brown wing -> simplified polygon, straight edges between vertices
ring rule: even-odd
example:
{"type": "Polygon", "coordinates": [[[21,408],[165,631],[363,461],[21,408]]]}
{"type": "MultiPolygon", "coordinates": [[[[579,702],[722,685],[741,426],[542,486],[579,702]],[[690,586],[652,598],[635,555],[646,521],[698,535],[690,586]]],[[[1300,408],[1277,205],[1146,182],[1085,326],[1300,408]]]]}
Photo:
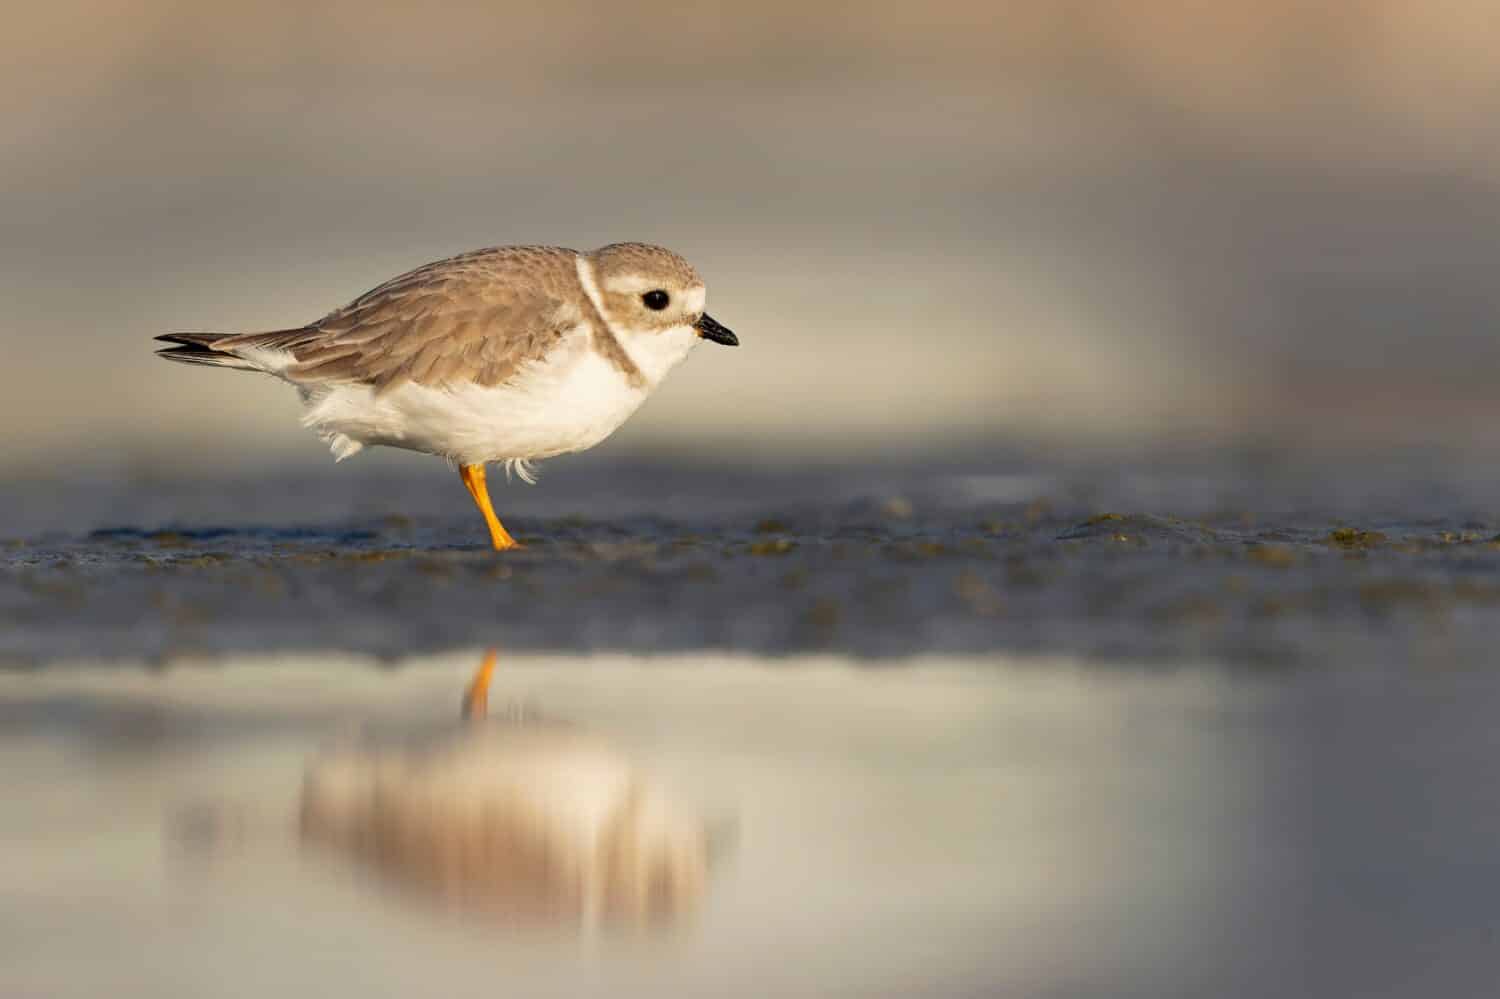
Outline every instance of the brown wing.
{"type": "Polygon", "coordinates": [[[284,374],[296,383],[357,382],[387,390],[408,381],[430,386],[476,383],[493,387],[511,378],[527,362],[539,359],[582,319],[568,281],[576,283],[572,251],[549,248],[507,248],[475,252],[433,263],[388,281],[304,330],[281,334],[274,346],[291,351],[296,361],[284,374]]]}

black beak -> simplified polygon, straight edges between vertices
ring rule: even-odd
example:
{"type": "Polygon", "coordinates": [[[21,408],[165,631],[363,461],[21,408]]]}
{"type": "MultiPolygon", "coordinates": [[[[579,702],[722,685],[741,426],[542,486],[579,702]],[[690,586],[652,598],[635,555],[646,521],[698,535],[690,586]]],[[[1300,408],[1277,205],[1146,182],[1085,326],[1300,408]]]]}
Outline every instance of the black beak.
{"type": "Polygon", "coordinates": [[[726,346],[737,346],[739,341],[735,334],[727,328],[723,326],[705,313],[694,326],[701,338],[726,346]]]}

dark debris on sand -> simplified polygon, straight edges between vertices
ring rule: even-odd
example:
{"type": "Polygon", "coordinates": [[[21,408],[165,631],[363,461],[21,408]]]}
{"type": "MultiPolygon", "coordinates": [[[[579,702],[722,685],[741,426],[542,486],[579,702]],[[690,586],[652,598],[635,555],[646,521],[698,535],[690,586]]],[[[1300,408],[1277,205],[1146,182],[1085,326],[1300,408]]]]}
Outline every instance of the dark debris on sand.
{"type": "Polygon", "coordinates": [[[576,487],[549,502],[572,513],[508,517],[527,549],[497,555],[483,546],[480,522],[457,504],[442,513],[392,511],[315,523],[291,521],[285,509],[237,510],[222,522],[106,523],[81,534],[39,532],[0,543],[0,662],[14,667],[75,658],[171,658],[256,650],[331,648],[396,659],[423,650],[497,643],[516,649],[670,651],[721,649],[774,654],[831,649],[880,660],[918,653],[1028,652],[1167,662],[1213,658],[1254,666],[1305,666],[1331,663],[1487,661],[1500,620],[1500,522],[1489,518],[1483,490],[1449,501],[1431,496],[1319,507],[1291,491],[1261,502],[1234,476],[1118,481],[1048,475],[963,471],[944,475],[793,478],[747,498],[736,484],[676,480],[666,500],[638,490],[638,501],[585,502],[598,491],[576,487]]]}

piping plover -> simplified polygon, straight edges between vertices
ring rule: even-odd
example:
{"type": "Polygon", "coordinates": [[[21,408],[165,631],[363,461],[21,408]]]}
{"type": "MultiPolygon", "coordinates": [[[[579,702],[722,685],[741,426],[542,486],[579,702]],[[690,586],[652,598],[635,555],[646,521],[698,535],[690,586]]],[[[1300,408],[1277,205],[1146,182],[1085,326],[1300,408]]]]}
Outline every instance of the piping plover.
{"type": "Polygon", "coordinates": [[[248,334],[174,333],[155,338],[175,345],[157,352],[168,360],[263,372],[296,386],[305,407],[302,422],[325,441],[340,461],[371,445],[386,445],[440,455],[457,464],[463,481],[486,520],[495,550],[518,547],[492,509],[485,481],[485,464],[500,461],[530,483],[531,461],[594,447],[623,423],[701,338],[734,347],[736,335],[704,313],[705,285],[688,261],[663,247],[620,242],[587,253],[544,245],[487,248],[436,261],[394,278],[307,326],[248,334]]]}

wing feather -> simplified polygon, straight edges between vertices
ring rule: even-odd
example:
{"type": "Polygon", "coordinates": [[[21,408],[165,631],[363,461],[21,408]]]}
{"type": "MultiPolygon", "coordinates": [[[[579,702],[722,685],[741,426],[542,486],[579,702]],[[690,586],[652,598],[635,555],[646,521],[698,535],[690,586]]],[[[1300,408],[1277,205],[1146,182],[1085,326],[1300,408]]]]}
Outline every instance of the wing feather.
{"type": "MultiPolygon", "coordinates": [[[[573,251],[546,247],[483,250],[430,264],[389,281],[308,327],[282,335],[275,347],[291,351],[294,361],[284,375],[297,383],[360,382],[384,391],[408,381],[430,386],[452,386],[471,382],[487,386],[503,384],[529,363],[542,359],[555,343],[582,322],[573,251]]],[[[226,341],[223,347],[262,346],[253,335],[226,341]]]]}

